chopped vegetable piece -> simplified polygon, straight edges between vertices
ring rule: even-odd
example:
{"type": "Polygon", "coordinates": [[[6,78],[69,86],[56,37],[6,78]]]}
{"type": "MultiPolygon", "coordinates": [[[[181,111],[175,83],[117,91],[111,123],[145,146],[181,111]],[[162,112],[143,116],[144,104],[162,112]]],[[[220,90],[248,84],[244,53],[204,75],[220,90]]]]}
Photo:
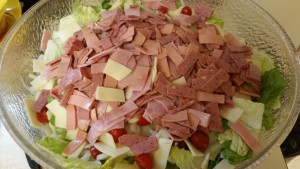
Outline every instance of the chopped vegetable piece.
{"type": "Polygon", "coordinates": [[[35,141],[40,145],[46,148],[50,151],[56,154],[62,154],[62,153],[69,143],[69,142],[56,138],[50,137],[46,137],[40,140],[38,139],[35,141]]]}
{"type": "Polygon", "coordinates": [[[168,8],[164,6],[160,6],[158,10],[160,10],[158,11],[164,14],[168,13],[168,8]]]}
{"type": "Polygon", "coordinates": [[[143,116],[143,113],[138,120],[137,123],[137,125],[142,126],[146,126],[152,123],[150,123],[150,122],[146,120],[143,116]]]}
{"type": "Polygon", "coordinates": [[[115,143],[118,143],[119,141],[119,137],[121,137],[123,135],[127,134],[127,132],[124,128],[120,128],[118,129],[114,129],[108,132],[113,136],[115,143]]]}
{"type": "Polygon", "coordinates": [[[90,146],[89,150],[93,158],[96,159],[99,154],[101,154],[101,152],[93,146],[90,146]]]}
{"type": "Polygon", "coordinates": [[[140,168],[141,169],[152,169],[153,167],[153,161],[152,157],[148,154],[141,154],[135,157],[135,161],[136,161],[140,168]]]}
{"type": "Polygon", "coordinates": [[[190,7],[189,6],[185,6],[181,11],[181,14],[187,15],[191,16],[192,15],[192,11],[190,7]]]}
{"type": "Polygon", "coordinates": [[[40,123],[49,123],[49,118],[48,120],[47,113],[48,109],[45,107],[40,111],[42,112],[37,112],[37,118],[40,123]]]}
{"type": "Polygon", "coordinates": [[[194,132],[190,139],[193,145],[198,149],[202,151],[205,151],[209,144],[209,139],[208,135],[203,132],[198,130],[199,131],[194,132]]]}

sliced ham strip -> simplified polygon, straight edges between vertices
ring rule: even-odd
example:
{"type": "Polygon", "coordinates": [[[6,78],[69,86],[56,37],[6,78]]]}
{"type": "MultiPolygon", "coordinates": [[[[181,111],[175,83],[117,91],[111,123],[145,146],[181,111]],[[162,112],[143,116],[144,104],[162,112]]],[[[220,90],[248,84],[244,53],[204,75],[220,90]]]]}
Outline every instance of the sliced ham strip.
{"type": "Polygon", "coordinates": [[[183,60],[182,56],[176,51],[174,47],[176,45],[172,42],[168,44],[164,47],[168,55],[174,63],[178,66],[180,65],[180,64],[183,60]]]}
{"type": "Polygon", "coordinates": [[[94,102],[95,99],[93,98],[87,98],[77,95],[72,95],[69,100],[68,103],[69,104],[77,106],[86,110],[90,110],[91,107],[94,102]]]}
{"type": "Polygon", "coordinates": [[[240,87],[238,88],[238,92],[239,92],[246,95],[254,97],[260,97],[260,95],[252,91],[250,91],[242,87],[240,87]]]}
{"type": "Polygon", "coordinates": [[[66,106],[70,98],[74,91],[75,90],[74,85],[69,85],[66,90],[66,91],[61,100],[60,103],[61,106],[66,106]]]}
{"type": "Polygon", "coordinates": [[[163,45],[165,45],[169,43],[173,42],[178,38],[176,36],[172,34],[167,34],[169,35],[162,36],[159,40],[158,38],[158,42],[159,42],[163,45]]]}
{"type": "Polygon", "coordinates": [[[77,125],[77,120],[75,119],[77,119],[76,115],[75,106],[71,105],[67,105],[66,108],[67,115],[67,119],[66,126],[67,130],[72,130],[76,129],[77,125]]]}
{"type": "Polygon", "coordinates": [[[90,120],[90,111],[88,110],[83,109],[79,107],[76,107],[76,113],[77,117],[76,115],[77,119],[87,120],[90,120]]]}
{"type": "Polygon", "coordinates": [[[63,154],[68,156],[70,155],[75,151],[85,142],[87,135],[87,133],[83,131],[79,130],[78,131],[76,137],[73,141],[69,143],[67,147],[64,149],[63,154]]]}
{"type": "Polygon", "coordinates": [[[85,48],[82,42],[82,41],[79,40],[74,36],[72,37],[67,41],[63,47],[63,49],[65,53],[65,54],[70,55],[74,55],[76,51],[79,51],[85,48]]]}
{"type": "Polygon", "coordinates": [[[217,103],[210,103],[205,106],[206,110],[205,108],[206,113],[207,113],[211,115],[210,119],[209,126],[210,131],[222,132],[223,130],[222,124],[221,117],[218,105],[217,103]]]}
{"type": "Polygon", "coordinates": [[[113,45],[109,37],[105,37],[107,38],[103,38],[100,40],[100,44],[105,51],[107,49],[113,47],[113,45]]]}
{"type": "Polygon", "coordinates": [[[187,121],[188,119],[188,114],[187,110],[185,110],[172,114],[167,114],[162,117],[163,124],[165,122],[169,123],[170,122],[174,122],[187,121]]]}
{"type": "Polygon", "coordinates": [[[147,79],[150,68],[146,66],[142,66],[138,65],[134,71],[128,76],[124,79],[119,82],[118,85],[119,87],[124,88],[128,86],[132,86],[137,84],[137,83],[141,84],[136,86],[136,90],[137,88],[140,92],[143,88],[147,79]]]}
{"type": "Polygon", "coordinates": [[[187,50],[186,54],[183,60],[178,66],[178,68],[181,74],[184,75],[192,68],[199,58],[200,57],[197,57],[198,52],[199,48],[198,46],[191,43],[190,43],[187,50]]]}
{"type": "Polygon", "coordinates": [[[126,9],[125,10],[125,15],[127,16],[131,16],[140,17],[141,15],[140,9],[139,6],[130,6],[130,8],[126,9]]]}
{"type": "Polygon", "coordinates": [[[104,78],[104,74],[100,73],[96,73],[98,74],[93,74],[91,87],[91,91],[93,94],[96,90],[98,85],[99,86],[103,86],[102,85],[104,78]]]}
{"type": "Polygon", "coordinates": [[[195,131],[196,131],[200,122],[200,119],[193,115],[189,113],[188,114],[188,118],[190,126],[191,129],[195,131]]]}
{"type": "Polygon", "coordinates": [[[253,80],[259,82],[261,81],[261,76],[259,68],[255,65],[251,63],[250,65],[249,63],[248,76],[251,80],[253,80]]]}
{"type": "Polygon", "coordinates": [[[189,127],[185,127],[177,124],[175,123],[163,123],[163,126],[168,128],[169,133],[178,137],[183,140],[184,140],[191,136],[190,130],[189,127]]]}
{"type": "Polygon", "coordinates": [[[146,37],[139,31],[138,30],[137,34],[136,34],[134,39],[132,43],[136,45],[141,46],[143,45],[146,39],[146,37]]]}
{"type": "Polygon", "coordinates": [[[92,64],[91,67],[91,74],[103,73],[104,68],[106,65],[106,63],[94,63],[96,64],[92,64]]]}
{"type": "Polygon", "coordinates": [[[158,66],[157,64],[158,68],[158,72],[159,71],[164,74],[164,76],[168,78],[169,77],[171,76],[170,70],[167,58],[166,57],[158,61],[158,66]]]}
{"type": "Polygon", "coordinates": [[[76,82],[77,82],[82,79],[82,75],[80,70],[79,68],[75,69],[69,68],[66,74],[66,76],[65,76],[59,81],[58,88],[58,93],[61,93],[67,86],[76,82]]]}
{"type": "Polygon", "coordinates": [[[163,26],[164,27],[160,29],[160,32],[163,34],[171,34],[173,32],[174,24],[166,24],[163,26]]]}
{"type": "Polygon", "coordinates": [[[47,100],[50,93],[50,91],[48,90],[42,90],[37,100],[34,104],[33,106],[33,110],[38,113],[42,111],[42,110],[45,106],[47,104],[47,100]]]}
{"type": "Polygon", "coordinates": [[[132,70],[134,70],[135,69],[137,65],[135,57],[131,57],[131,58],[128,62],[126,66],[132,70]]]}
{"type": "Polygon", "coordinates": [[[196,14],[198,14],[198,15],[203,17],[205,19],[210,18],[212,16],[213,12],[213,8],[210,7],[202,4],[198,4],[194,7],[196,8],[194,9],[196,14]]]}
{"type": "Polygon", "coordinates": [[[152,122],[159,117],[160,117],[166,114],[167,113],[166,109],[161,105],[163,104],[161,104],[156,101],[152,100],[153,101],[148,102],[147,106],[143,115],[143,116],[147,121],[152,122]]]}
{"type": "Polygon", "coordinates": [[[150,9],[157,10],[160,6],[160,4],[161,6],[160,1],[154,0],[144,0],[146,1],[142,1],[142,5],[150,9]]]}
{"type": "Polygon", "coordinates": [[[254,152],[256,152],[261,148],[261,144],[257,138],[253,136],[249,130],[248,130],[239,120],[235,122],[230,125],[230,128],[238,134],[247,144],[254,152]]]}
{"type": "Polygon", "coordinates": [[[133,101],[128,100],[130,101],[126,101],[124,104],[117,108],[113,110],[109,113],[102,116],[103,120],[108,121],[112,121],[123,116],[124,116],[129,113],[139,108],[137,106],[133,101]]]}
{"type": "Polygon", "coordinates": [[[224,42],[223,38],[219,35],[203,34],[205,35],[199,35],[199,40],[200,44],[212,44],[223,45],[224,43],[224,42]]]}
{"type": "Polygon", "coordinates": [[[90,111],[90,115],[92,122],[99,120],[98,119],[96,109],[95,108],[90,111]]]}
{"type": "Polygon", "coordinates": [[[224,95],[216,94],[205,92],[198,91],[197,94],[197,100],[201,102],[208,102],[217,103],[224,104],[225,100],[225,96],[224,95]]]}
{"type": "Polygon", "coordinates": [[[132,41],[134,34],[134,26],[132,26],[127,29],[127,30],[120,38],[126,41],[132,41]]]}
{"type": "Polygon", "coordinates": [[[223,83],[228,81],[230,77],[226,72],[224,69],[219,69],[216,74],[215,74],[209,79],[208,79],[206,83],[205,83],[201,86],[201,90],[205,91],[206,92],[210,92],[210,93],[214,91],[222,85],[223,83]]]}
{"type": "Polygon", "coordinates": [[[233,46],[242,46],[242,45],[236,38],[233,34],[229,33],[229,34],[224,35],[224,37],[229,44],[233,46]]]}
{"type": "Polygon", "coordinates": [[[128,147],[131,147],[135,145],[148,139],[148,138],[143,136],[131,134],[127,134],[123,135],[118,139],[120,144],[124,145],[128,147]]]}
{"type": "Polygon", "coordinates": [[[106,75],[106,78],[105,78],[103,86],[106,87],[112,88],[116,88],[118,84],[118,81],[111,77],[112,76],[106,75]]]}
{"type": "Polygon", "coordinates": [[[59,101],[62,99],[62,95],[61,95],[58,93],[59,89],[57,86],[55,87],[54,88],[50,90],[50,94],[49,95],[59,101]]]}
{"type": "Polygon", "coordinates": [[[77,119],[78,127],[79,129],[86,132],[88,130],[91,120],[77,119]]]}
{"type": "Polygon", "coordinates": [[[117,51],[110,56],[110,59],[112,59],[116,61],[125,66],[126,64],[127,66],[127,64],[131,58],[133,54],[133,53],[123,49],[118,48],[117,51]]]}
{"type": "Polygon", "coordinates": [[[82,29],[82,32],[84,36],[88,47],[94,49],[97,53],[101,51],[101,50],[100,46],[101,42],[97,36],[93,31],[91,28],[87,27],[86,27],[82,29]]]}
{"type": "Polygon", "coordinates": [[[239,68],[246,68],[248,67],[248,63],[245,58],[244,54],[237,53],[234,53],[230,54],[230,56],[231,58],[239,68]]]}
{"type": "Polygon", "coordinates": [[[177,96],[184,97],[192,99],[196,99],[197,95],[197,93],[195,89],[193,88],[188,87],[180,85],[174,85],[176,84],[170,85],[172,84],[168,85],[167,86],[167,93],[168,95],[172,95],[177,96]]]}
{"type": "Polygon", "coordinates": [[[137,155],[148,153],[154,152],[154,151],[158,149],[158,142],[156,137],[149,137],[147,140],[143,141],[140,142],[132,146],[131,145],[131,150],[137,155]]]}
{"type": "Polygon", "coordinates": [[[213,54],[212,52],[212,57],[218,59],[222,56],[223,52],[223,50],[219,49],[214,49],[213,54]]]}
{"type": "Polygon", "coordinates": [[[47,47],[48,40],[50,40],[52,35],[52,32],[48,30],[44,29],[43,32],[40,46],[40,50],[44,52],[45,52],[45,51],[47,47]]]}
{"type": "Polygon", "coordinates": [[[61,59],[61,62],[60,63],[57,71],[56,74],[57,77],[61,77],[65,76],[67,72],[71,62],[71,57],[67,56],[63,56],[61,59]]]}
{"type": "Polygon", "coordinates": [[[95,63],[101,59],[102,58],[114,52],[115,52],[116,48],[117,47],[113,47],[111,48],[110,48],[106,50],[100,52],[90,57],[87,62],[91,63],[91,64],[95,63]]]}
{"type": "Polygon", "coordinates": [[[190,114],[191,115],[195,118],[199,119],[199,125],[203,127],[206,127],[206,129],[209,125],[210,120],[211,116],[210,114],[206,113],[203,112],[198,110],[192,109],[188,109],[188,114],[190,118],[190,114]]]}

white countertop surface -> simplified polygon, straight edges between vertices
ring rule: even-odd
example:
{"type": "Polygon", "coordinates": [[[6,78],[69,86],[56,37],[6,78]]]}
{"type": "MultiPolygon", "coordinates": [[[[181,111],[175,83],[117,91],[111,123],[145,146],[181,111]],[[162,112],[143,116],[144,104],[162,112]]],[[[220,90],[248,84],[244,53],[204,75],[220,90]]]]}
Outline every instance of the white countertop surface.
{"type": "MultiPolygon", "coordinates": [[[[300,46],[300,0],[253,0],[264,8],[281,23],[284,28],[290,36],[296,47],[300,46]]],[[[4,127],[0,121],[0,149],[2,153],[0,156],[0,169],[30,169],[27,163],[24,152],[18,146],[10,136],[7,131],[4,127]]],[[[270,157],[257,167],[257,169],[300,169],[300,156],[295,157],[287,159],[286,158],[287,166],[281,152],[279,148],[277,148],[270,157]]]]}

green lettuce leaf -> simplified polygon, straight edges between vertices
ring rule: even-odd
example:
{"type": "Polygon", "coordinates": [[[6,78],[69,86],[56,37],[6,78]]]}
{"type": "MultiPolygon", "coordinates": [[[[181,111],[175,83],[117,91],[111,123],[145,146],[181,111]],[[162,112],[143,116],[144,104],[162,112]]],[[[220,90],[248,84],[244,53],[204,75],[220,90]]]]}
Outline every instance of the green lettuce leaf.
{"type": "Polygon", "coordinates": [[[84,160],[83,160],[76,158],[72,158],[68,159],[65,159],[62,164],[64,168],[69,169],[88,169],[86,168],[91,169],[99,169],[101,168],[101,164],[99,164],[92,162],[84,160]]]}
{"type": "Polygon", "coordinates": [[[223,152],[225,159],[227,159],[229,163],[233,165],[238,164],[241,162],[246,160],[252,157],[253,155],[253,151],[250,150],[245,156],[241,156],[237,154],[237,153],[233,151],[229,148],[225,148],[223,152]]]}
{"type": "Polygon", "coordinates": [[[182,2],[180,1],[182,0],[176,0],[175,3],[176,3],[176,7],[177,9],[183,6],[182,2]]]}
{"type": "Polygon", "coordinates": [[[181,169],[193,169],[197,168],[193,163],[193,157],[191,153],[191,152],[188,151],[183,149],[179,149],[177,146],[173,146],[171,149],[168,161],[173,164],[176,164],[177,167],[181,169]]]}
{"type": "Polygon", "coordinates": [[[277,104],[278,100],[277,100],[280,95],[287,85],[286,81],[283,77],[280,72],[277,68],[274,68],[264,73],[262,77],[262,90],[261,97],[255,99],[256,102],[260,102],[265,104],[265,110],[263,116],[263,125],[267,131],[269,128],[270,130],[276,121],[276,117],[275,119],[273,112],[272,114],[272,110],[277,104]]]}
{"type": "Polygon", "coordinates": [[[134,162],[134,157],[125,155],[120,155],[122,156],[119,156],[115,158],[109,158],[104,164],[101,169],[113,169],[116,164],[116,163],[121,162],[119,163],[124,163],[133,164],[134,162]]]}
{"type": "Polygon", "coordinates": [[[42,139],[37,139],[36,142],[43,147],[44,147],[50,151],[56,154],[60,154],[62,153],[69,143],[69,142],[56,138],[50,137],[46,137],[42,139]]]}
{"type": "Polygon", "coordinates": [[[224,21],[218,18],[214,15],[212,15],[208,20],[207,22],[210,23],[214,24],[220,27],[221,28],[223,28],[224,24],[224,21]]]}
{"type": "Polygon", "coordinates": [[[112,6],[110,3],[110,0],[103,0],[101,5],[103,9],[109,10],[112,6]]]}
{"type": "Polygon", "coordinates": [[[221,158],[221,154],[220,152],[214,161],[210,160],[208,164],[208,169],[212,169],[221,161],[222,161],[223,158],[221,158]]]}
{"type": "Polygon", "coordinates": [[[85,26],[91,21],[95,22],[99,20],[100,18],[101,6],[89,6],[83,5],[78,1],[74,3],[72,7],[73,14],[77,21],[80,25],[85,26]]]}
{"type": "Polygon", "coordinates": [[[53,101],[55,99],[53,97],[49,96],[48,95],[47,102],[48,103],[49,103],[53,101]]]}

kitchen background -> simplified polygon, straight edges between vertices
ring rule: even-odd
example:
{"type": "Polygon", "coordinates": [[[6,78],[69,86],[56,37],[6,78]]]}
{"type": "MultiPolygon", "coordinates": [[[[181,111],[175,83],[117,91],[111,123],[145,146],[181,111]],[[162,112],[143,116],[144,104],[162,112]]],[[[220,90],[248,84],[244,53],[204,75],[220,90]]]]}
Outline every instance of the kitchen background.
{"type": "MultiPolygon", "coordinates": [[[[300,43],[300,18],[299,16],[300,0],[253,0],[269,12],[284,28],[287,32],[291,38],[296,47],[299,47],[300,43]]],[[[286,140],[282,145],[281,148],[277,148],[273,153],[266,161],[259,165],[257,169],[300,169],[300,156],[296,156],[300,153],[300,121],[299,119],[294,128],[286,140]]],[[[7,169],[30,169],[25,155],[21,148],[18,147],[18,146],[10,136],[7,131],[4,127],[2,123],[0,122],[0,168],[7,169]]],[[[22,7],[23,11],[25,11],[33,5],[33,4],[39,0],[20,0],[22,7]]],[[[34,163],[30,163],[32,168],[39,168],[34,163]]]]}

